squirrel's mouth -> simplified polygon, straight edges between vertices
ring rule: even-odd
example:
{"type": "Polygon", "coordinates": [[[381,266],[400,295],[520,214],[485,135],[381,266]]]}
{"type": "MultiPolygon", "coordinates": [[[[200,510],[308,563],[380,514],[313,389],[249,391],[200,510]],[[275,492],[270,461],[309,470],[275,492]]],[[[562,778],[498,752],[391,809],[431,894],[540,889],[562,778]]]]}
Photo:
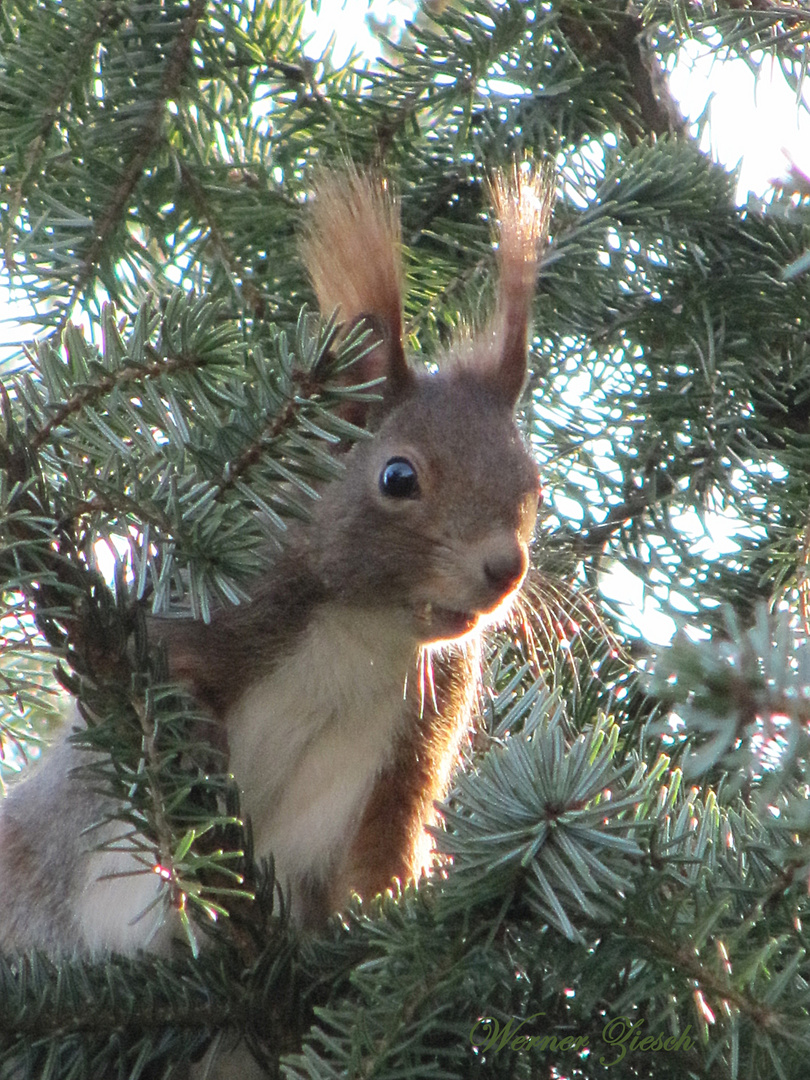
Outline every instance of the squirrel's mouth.
{"type": "Polygon", "coordinates": [[[478,630],[502,623],[508,616],[519,588],[519,584],[506,595],[502,596],[497,603],[475,609],[456,609],[429,602],[424,603],[416,607],[416,617],[418,632],[423,644],[460,640],[478,630]]]}
{"type": "Polygon", "coordinates": [[[474,630],[479,622],[480,614],[476,612],[452,609],[428,603],[419,611],[419,621],[425,632],[425,642],[451,641],[461,638],[474,630]]]}

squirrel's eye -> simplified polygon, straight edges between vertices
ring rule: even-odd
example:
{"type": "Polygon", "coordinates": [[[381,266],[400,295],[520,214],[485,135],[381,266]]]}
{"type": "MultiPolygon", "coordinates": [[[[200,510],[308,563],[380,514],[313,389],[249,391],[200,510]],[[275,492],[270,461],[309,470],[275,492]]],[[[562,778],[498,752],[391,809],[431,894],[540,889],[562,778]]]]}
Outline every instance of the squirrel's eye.
{"type": "Polygon", "coordinates": [[[388,461],[380,475],[379,483],[382,493],[393,498],[414,498],[419,492],[419,484],[415,468],[408,459],[396,457],[388,461]]]}

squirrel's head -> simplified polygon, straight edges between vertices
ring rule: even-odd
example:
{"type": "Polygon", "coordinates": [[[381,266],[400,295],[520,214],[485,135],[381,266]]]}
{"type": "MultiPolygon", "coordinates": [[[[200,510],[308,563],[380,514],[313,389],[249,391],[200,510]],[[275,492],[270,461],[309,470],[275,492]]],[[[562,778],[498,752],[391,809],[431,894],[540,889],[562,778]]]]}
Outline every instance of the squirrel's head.
{"type": "Polygon", "coordinates": [[[540,247],[546,231],[552,193],[549,177],[515,171],[510,181],[499,175],[492,188],[499,225],[497,305],[485,328],[455,343],[435,374],[414,372],[406,361],[402,337],[402,275],[399,251],[399,222],[394,203],[379,185],[353,171],[324,177],[319,185],[303,252],[325,315],[337,308],[347,327],[365,319],[381,339],[360,361],[357,382],[383,377],[382,401],[375,411],[373,437],[356,445],[346,459],[346,475],[326,488],[314,522],[320,574],[330,595],[349,604],[396,607],[407,613],[414,636],[421,643],[459,639],[499,614],[525,577],[538,503],[538,478],[535,464],[518,431],[513,415],[526,377],[528,328],[540,247]]]}

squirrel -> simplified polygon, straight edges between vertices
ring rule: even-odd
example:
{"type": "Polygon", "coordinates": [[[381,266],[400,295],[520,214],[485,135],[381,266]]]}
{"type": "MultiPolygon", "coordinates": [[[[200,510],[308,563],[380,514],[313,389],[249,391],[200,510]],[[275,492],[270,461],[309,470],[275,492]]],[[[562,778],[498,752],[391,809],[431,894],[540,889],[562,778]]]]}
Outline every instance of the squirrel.
{"type": "MultiPolygon", "coordinates": [[[[350,167],[320,177],[301,248],[324,317],[337,312],[345,333],[359,322],[371,328],[373,345],[359,362],[358,382],[383,378],[378,402],[352,402],[350,419],[371,432],[345,455],[342,475],[325,486],[308,522],[293,530],[275,563],[256,584],[247,603],[220,608],[208,624],[176,619],[154,620],[153,629],[166,645],[170,671],[224,727],[231,771],[241,791],[242,811],[252,822],[256,858],[273,856],[277,881],[289,892],[292,920],[303,928],[318,928],[356,892],[367,899],[430,868],[429,832],[472,723],[480,668],[479,647],[483,629],[502,617],[526,575],[538,504],[538,470],[513,418],[525,382],[531,305],[552,196],[543,175],[518,169],[497,176],[491,187],[499,225],[497,301],[485,327],[462,333],[433,371],[416,371],[406,360],[403,339],[403,276],[398,206],[384,185],[350,167]]],[[[49,750],[30,776],[13,786],[0,811],[0,949],[38,948],[57,954],[167,948],[174,931],[164,905],[153,903],[160,885],[154,874],[133,874],[132,857],[97,829],[99,797],[70,774],[85,753],[66,740],[49,750]]]]}

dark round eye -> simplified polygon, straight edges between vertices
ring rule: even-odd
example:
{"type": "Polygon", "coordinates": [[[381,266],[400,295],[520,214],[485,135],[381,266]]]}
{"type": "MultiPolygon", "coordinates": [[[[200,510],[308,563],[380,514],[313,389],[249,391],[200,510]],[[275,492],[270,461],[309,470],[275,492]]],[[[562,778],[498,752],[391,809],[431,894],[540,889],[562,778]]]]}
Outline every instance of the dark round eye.
{"type": "Polygon", "coordinates": [[[380,475],[379,483],[382,493],[393,498],[412,498],[419,494],[419,484],[415,468],[406,458],[394,457],[387,462],[380,475]]]}

